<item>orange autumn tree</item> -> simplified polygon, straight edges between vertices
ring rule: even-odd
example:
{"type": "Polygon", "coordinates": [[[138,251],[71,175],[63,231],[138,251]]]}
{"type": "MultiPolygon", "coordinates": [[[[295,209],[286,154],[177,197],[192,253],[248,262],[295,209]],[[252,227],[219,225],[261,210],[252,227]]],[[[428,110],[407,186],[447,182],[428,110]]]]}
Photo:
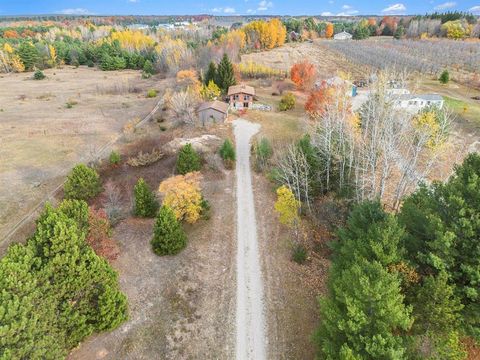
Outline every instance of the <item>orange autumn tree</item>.
{"type": "Polygon", "coordinates": [[[325,31],[325,37],[327,38],[331,38],[333,36],[334,32],[334,25],[331,23],[327,23],[325,31]]]}
{"type": "Polygon", "coordinates": [[[312,64],[307,61],[302,61],[304,62],[297,63],[292,66],[290,73],[292,82],[293,81],[299,90],[307,90],[312,87],[315,80],[316,74],[316,70],[313,64],[312,64]]]}
{"type": "Polygon", "coordinates": [[[164,194],[163,205],[169,207],[174,213],[178,220],[184,220],[189,223],[195,223],[200,218],[202,209],[202,197],[200,185],[200,181],[201,177],[199,172],[193,172],[183,175],[173,176],[163,181],[159,187],[159,192],[164,194]]]}
{"type": "Polygon", "coordinates": [[[327,106],[332,100],[334,88],[327,85],[324,80],[321,85],[318,89],[314,89],[310,94],[305,105],[305,110],[311,117],[315,117],[320,116],[325,112],[327,106]]]}

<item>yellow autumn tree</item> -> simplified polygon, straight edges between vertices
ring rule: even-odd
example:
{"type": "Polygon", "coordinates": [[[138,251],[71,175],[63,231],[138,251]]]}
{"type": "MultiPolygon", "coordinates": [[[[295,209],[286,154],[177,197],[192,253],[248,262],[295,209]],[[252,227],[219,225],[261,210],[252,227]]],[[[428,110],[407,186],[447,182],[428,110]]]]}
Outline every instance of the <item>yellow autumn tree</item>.
{"type": "Polygon", "coordinates": [[[437,117],[441,115],[434,110],[428,110],[430,111],[425,111],[417,115],[414,119],[414,126],[422,135],[427,137],[426,146],[431,149],[434,149],[442,143],[443,138],[441,135],[442,130],[437,117]]]}
{"type": "Polygon", "coordinates": [[[49,44],[48,46],[48,50],[50,59],[49,60],[52,67],[55,67],[57,60],[57,56],[55,47],[53,45],[49,44]]]}
{"type": "Polygon", "coordinates": [[[271,49],[283,45],[286,39],[286,28],[279,19],[274,19],[267,21],[261,20],[253,21],[244,26],[242,29],[246,36],[246,42],[249,47],[264,49],[271,49]]]}
{"type": "Polygon", "coordinates": [[[300,201],[297,200],[289,187],[283,185],[277,189],[277,200],[274,205],[274,209],[279,215],[279,219],[281,223],[291,228],[297,225],[299,221],[299,215],[300,201]]]}
{"type": "Polygon", "coordinates": [[[211,101],[216,99],[220,96],[221,92],[221,89],[215,84],[213,80],[210,80],[208,84],[209,85],[203,85],[200,93],[202,98],[207,101],[211,101]]]}
{"type": "Polygon", "coordinates": [[[122,31],[116,31],[111,33],[110,38],[112,41],[117,40],[122,48],[131,51],[138,51],[145,50],[154,45],[155,43],[154,39],[149,36],[138,30],[124,30],[122,31]]]}
{"type": "Polygon", "coordinates": [[[177,72],[176,77],[177,84],[183,88],[189,90],[195,94],[199,95],[201,90],[201,84],[197,72],[193,68],[188,70],[181,70],[177,72]]]}
{"type": "Polygon", "coordinates": [[[25,70],[25,66],[22,61],[19,55],[15,54],[11,56],[10,61],[11,66],[14,72],[18,72],[18,73],[26,71],[25,70]]]}
{"type": "Polygon", "coordinates": [[[164,194],[163,205],[167,206],[172,209],[175,215],[178,220],[184,220],[189,223],[195,223],[200,218],[202,207],[202,198],[200,184],[201,177],[199,172],[193,172],[183,175],[173,176],[163,181],[159,187],[159,192],[164,194]]]}

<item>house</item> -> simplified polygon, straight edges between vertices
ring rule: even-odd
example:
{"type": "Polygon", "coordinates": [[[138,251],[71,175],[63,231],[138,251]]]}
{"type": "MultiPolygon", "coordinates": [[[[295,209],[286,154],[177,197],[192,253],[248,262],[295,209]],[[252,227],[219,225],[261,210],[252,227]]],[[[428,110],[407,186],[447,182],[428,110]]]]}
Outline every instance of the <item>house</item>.
{"type": "Polygon", "coordinates": [[[228,99],[230,106],[236,109],[242,109],[251,107],[253,104],[255,93],[255,89],[252,87],[244,84],[238,85],[230,86],[228,90],[228,99]]]}
{"type": "Polygon", "coordinates": [[[334,40],[351,40],[353,36],[349,33],[345,31],[343,31],[339,33],[334,35],[334,40]]]}
{"type": "Polygon", "coordinates": [[[395,102],[396,107],[408,110],[408,111],[417,112],[427,107],[431,106],[435,106],[442,110],[444,103],[442,96],[435,94],[420,94],[422,95],[414,94],[402,94],[404,95],[399,95],[395,102]]]}
{"type": "Polygon", "coordinates": [[[342,78],[338,76],[335,76],[326,80],[318,81],[314,85],[316,89],[318,89],[325,85],[329,87],[345,88],[347,96],[354,97],[357,95],[357,87],[355,84],[348,80],[342,78]]]}
{"type": "Polygon", "coordinates": [[[223,123],[227,117],[229,105],[227,103],[216,100],[215,101],[207,102],[201,104],[197,110],[199,121],[203,126],[211,124],[219,123],[223,123]]]}

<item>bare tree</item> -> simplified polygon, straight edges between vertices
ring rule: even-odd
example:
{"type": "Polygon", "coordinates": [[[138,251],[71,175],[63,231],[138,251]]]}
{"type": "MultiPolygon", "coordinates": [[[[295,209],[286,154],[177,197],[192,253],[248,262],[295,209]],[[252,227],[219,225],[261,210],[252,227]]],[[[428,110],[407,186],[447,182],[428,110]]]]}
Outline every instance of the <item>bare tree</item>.
{"type": "Polygon", "coordinates": [[[173,112],[177,120],[184,123],[188,125],[195,125],[197,119],[195,110],[198,103],[198,100],[194,94],[187,90],[187,91],[178,92],[173,94],[170,99],[170,105],[173,112]]]}

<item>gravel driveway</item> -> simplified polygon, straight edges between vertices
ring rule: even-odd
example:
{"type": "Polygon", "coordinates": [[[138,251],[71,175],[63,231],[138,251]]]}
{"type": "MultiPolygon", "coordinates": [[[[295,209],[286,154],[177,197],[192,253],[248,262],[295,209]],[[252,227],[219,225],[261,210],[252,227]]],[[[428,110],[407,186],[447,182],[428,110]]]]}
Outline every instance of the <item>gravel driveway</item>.
{"type": "Polygon", "coordinates": [[[242,119],[234,120],[234,131],[236,142],[236,148],[237,162],[236,166],[237,222],[237,288],[236,311],[236,360],[250,359],[261,360],[266,359],[266,346],[263,286],[257,235],[256,223],[250,164],[250,138],[257,133],[260,126],[242,119]]]}

